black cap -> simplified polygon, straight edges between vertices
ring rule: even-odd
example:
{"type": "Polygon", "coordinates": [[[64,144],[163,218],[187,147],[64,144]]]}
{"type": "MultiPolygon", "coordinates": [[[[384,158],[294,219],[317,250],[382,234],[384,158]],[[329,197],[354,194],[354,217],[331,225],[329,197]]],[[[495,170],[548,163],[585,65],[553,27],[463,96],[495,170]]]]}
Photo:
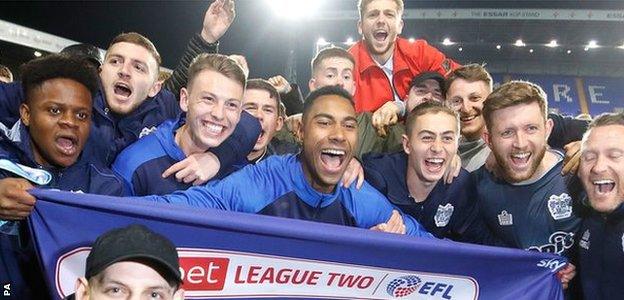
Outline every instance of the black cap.
{"type": "Polygon", "coordinates": [[[415,85],[419,84],[427,80],[432,79],[437,81],[438,82],[443,93],[444,95],[444,89],[445,83],[444,85],[445,80],[444,76],[437,72],[423,72],[413,77],[410,83],[409,89],[410,89],[415,85]]]}
{"type": "Polygon", "coordinates": [[[95,65],[96,68],[100,66],[103,62],[103,56],[97,47],[89,44],[75,44],[66,47],[61,50],[60,53],[83,58],[87,60],[91,63],[95,65]]]}
{"type": "Polygon", "coordinates": [[[98,274],[112,264],[122,261],[141,259],[147,260],[156,265],[164,274],[166,280],[175,280],[179,283],[182,283],[179,267],[179,258],[175,247],[172,242],[163,236],[152,231],[142,225],[130,225],[130,226],[111,230],[98,237],[93,245],[90,253],[87,258],[85,276],[88,279],[98,274]]]}

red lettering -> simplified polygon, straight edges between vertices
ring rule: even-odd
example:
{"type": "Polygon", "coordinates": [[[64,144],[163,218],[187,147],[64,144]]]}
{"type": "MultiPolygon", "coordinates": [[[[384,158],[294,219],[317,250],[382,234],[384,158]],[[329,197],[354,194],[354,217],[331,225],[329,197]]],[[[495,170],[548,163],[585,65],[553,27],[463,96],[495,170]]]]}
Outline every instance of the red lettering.
{"type": "Polygon", "coordinates": [[[362,276],[358,275],[357,277],[354,277],[354,275],[349,275],[341,274],[338,282],[338,286],[341,287],[347,285],[347,287],[353,287],[360,278],[362,276]]]}
{"type": "Polygon", "coordinates": [[[290,269],[282,269],[278,271],[276,281],[277,283],[282,284],[288,283],[291,277],[290,278],[290,273],[294,270],[290,269]]]}
{"type": "Polygon", "coordinates": [[[327,286],[331,286],[331,283],[332,285],[334,279],[338,276],[342,274],[338,273],[333,273],[331,272],[328,274],[330,277],[328,281],[327,286]]]}
{"type": "Polygon", "coordinates": [[[312,271],[309,276],[307,282],[308,285],[317,285],[319,279],[322,272],[318,271],[312,271]]]}
{"type": "Polygon", "coordinates": [[[240,278],[240,274],[242,269],[242,266],[237,266],[236,269],[235,278],[234,282],[238,284],[241,284],[246,282],[240,278]]]}
{"type": "Polygon", "coordinates": [[[268,281],[268,283],[273,283],[274,281],[274,269],[273,267],[269,267],[264,273],[260,280],[259,281],[260,284],[264,283],[268,281]]]}
{"type": "Polygon", "coordinates": [[[361,278],[358,284],[357,285],[358,288],[363,289],[370,287],[374,280],[373,277],[369,276],[364,276],[366,277],[361,278]]]}
{"type": "Polygon", "coordinates": [[[247,283],[258,283],[258,281],[253,279],[252,277],[256,277],[260,274],[259,271],[260,270],[263,268],[259,266],[250,266],[248,275],[247,276],[247,283]]]}

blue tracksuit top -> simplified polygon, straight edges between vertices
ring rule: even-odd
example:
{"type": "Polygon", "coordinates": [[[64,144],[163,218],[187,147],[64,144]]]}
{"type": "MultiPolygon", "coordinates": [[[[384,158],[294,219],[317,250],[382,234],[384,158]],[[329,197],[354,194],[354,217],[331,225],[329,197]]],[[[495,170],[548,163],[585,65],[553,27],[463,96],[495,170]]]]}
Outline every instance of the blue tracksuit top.
{"type": "MultiPolygon", "coordinates": [[[[193,185],[190,183],[178,182],[174,175],[170,176],[166,178],[162,178],[161,174],[172,165],[186,158],[182,150],[175,142],[175,133],[185,122],[185,118],[181,115],[178,119],[166,121],[157,128],[155,132],[144,137],[129,146],[120,153],[113,164],[112,168],[123,180],[127,190],[130,194],[135,196],[156,195],[162,195],[169,194],[178,190],[185,190],[193,185]]],[[[229,168],[223,168],[214,179],[220,179],[241,168],[234,166],[229,168]]]]}
{"type": "MultiPolygon", "coordinates": [[[[337,186],[332,194],[323,194],[312,188],[305,178],[300,159],[295,154],[269,157],[255,165],[250,165],[220,181],[163,196],[148,196],[143,198],[152,201],[251,213],[359,227],[368,228],[388,221],[394,208],[383,195],[366,183],[358,190],[353,185],[348,188],[337,186]]],[[[407,234],[415,236],[431,236],[415,219],[403,214],[403,220],[406,226],[407,234]]]]}
{"type": "Polygon", "coordinates": [[[449,238],[457,241],[502,246],[502,241],[496,239],[480,218],[476,200],[476,188],[469,173],[462,169],[458,177],[450,184],[446,184],[440,179],[425,200],[417,203],[410,195],[406,180],[408,157],[403,151],[389,154],[368,154],[363,157],[363,164],[367,181],[388,198],[391,203],[399,208],[405,213],[413,217],[431,233],[438,238],[449,238]]]}
{"type": "MultiPolygon", "coordinates": [[[[152,98],[148,98],[132,112],[123,116],[116,116],[110,112],[101,88],[93,98],[93,112],[92,116],[93,122],[88,142],[84,152],[88,152],[93,159],[97,159],[108,166],[112,163],[119,152],[132,143],[155,130],[158,125],[167,120],[177,118],[181,112],[178,102],[173,93],[164,88],[152,98]]],[[[229,166],[246,162],[246,156],[252,150],[259,135],[261,128],[258,120],[243,110],[240,120],[231,136],[218,147],[211,150],[219,159],[222,166],[229,166]]],[[[19,118],[19,107],[24,98],[21,83],[15,82],[10,84],[0,83],[0,121],[10,128],[19,118]]]]}
{"type": "MultiPolygon", "coordinates": [[[[4,284],[11,283],[11,296],[6,299],[44,299],[48,297],[48,292],[41,288],[45,285],[43,280],[42,271],[38,268],[38,263],[28,229],[25,222],[5,222],[0,220],[0,282],[4,284]]],[[[51,188],[77,192],[91,193],[115,196],[123,196],[123,184],[110,170],[93,163],[93,159],[83,152],[75,164],[63,169],[45,168],[52,176],[51,182],[45,186],[37,186],[41,188],[51,188]]],[[[33,168],[43,168],[36,163],[32,150],[28,130],[18,121],[10,131],[5,127],[0,134],[0,159],[6,159],[33,168]]],[[[19,176],[4,170],[0,170],[0,178],[19,177],[19,176]]]]}
{"type": "Polygon", "coordinates": [[[624,278],[621,273],[624,268],[624,204],[620,204],[620,206],[610,214],[606,215],[593,211],[584,221],[578,237],[579,262],[578,271],[585,299],[607,300],[614,299],[621,299],[624,295],[624,278]]]}
{"type": "MultiPolygon", "coordinates": [[[[570,258],[574,251],[573,247],[581,224],[581,209],[578,190],[580,185],[575,175],[561,176],[561,171],[563,163],[562,158],[558,163],[537,180],[533,182],[517,184],[510,184],[503,180],[496,178],[483,166],[472,173],[475,177],[479,202],[479,208],[486,224],[493,231],[496,236],[511,246],[517,248],[558,254],[570,258]]],[[[562,154],[555,152],[561,159],[562,154]]]]}

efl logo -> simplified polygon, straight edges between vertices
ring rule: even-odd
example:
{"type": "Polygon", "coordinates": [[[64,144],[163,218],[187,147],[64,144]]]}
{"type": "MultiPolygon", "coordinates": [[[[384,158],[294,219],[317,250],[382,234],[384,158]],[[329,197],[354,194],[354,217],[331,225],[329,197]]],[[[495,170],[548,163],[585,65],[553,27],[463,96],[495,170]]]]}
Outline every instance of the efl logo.
{"type": "Polygon", "coordinates": [[[440,297],[444,299],[452,299],[450,293],[454,287],[452,284],[448,284],[430,281],[424,282],[417,276],[411,275],[406,276],[402,276],[391,281],[387,286],[387,290],[388,294],[394,297],[405,297],[417,291],[418,294],[436,297],[440,297]]]}
{"type": "Polygon", "coordinates": [[[223,290],[229,263],[229,258],[205,257],[180,257],[180,267],[183,280],[182,288],[188,291],[216,291],[223,290]]]}

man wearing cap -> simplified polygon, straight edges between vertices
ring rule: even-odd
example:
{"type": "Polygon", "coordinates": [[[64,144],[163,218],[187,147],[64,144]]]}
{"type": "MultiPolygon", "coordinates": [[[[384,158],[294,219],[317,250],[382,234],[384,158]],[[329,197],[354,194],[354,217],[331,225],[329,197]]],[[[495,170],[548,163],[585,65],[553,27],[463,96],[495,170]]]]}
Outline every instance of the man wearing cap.
{"type": "Polygon", "coordinates": [[[131,225],[126,227],[111,230],[97,238],[87,258],[85,276],[77,279],[76,284],[76,293],[65,298],[78,300],[89,299],[127,299],[136,297],[154,299],[184,299],[184,290],[179,287],[182,283],[178,255],[175,247],[172,242],[163,236],[141,225],[131,225]]]}

